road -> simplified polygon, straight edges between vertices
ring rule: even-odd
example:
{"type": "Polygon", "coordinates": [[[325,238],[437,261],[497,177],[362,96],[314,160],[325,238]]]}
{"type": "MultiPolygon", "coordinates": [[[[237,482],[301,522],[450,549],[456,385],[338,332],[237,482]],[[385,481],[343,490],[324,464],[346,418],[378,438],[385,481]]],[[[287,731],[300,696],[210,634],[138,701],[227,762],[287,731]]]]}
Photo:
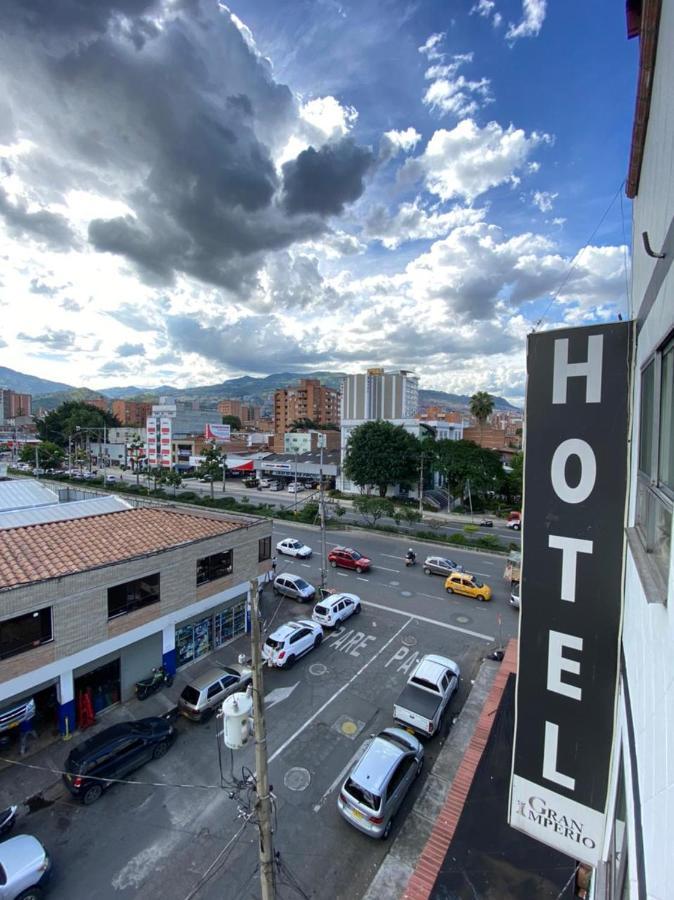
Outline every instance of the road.
{"type": "MultiPolygon", "coordinates": [[[[329,569],[328,586],[359,594],[364,611],[325,637],[323,644],[288,671],[267,669],[264,673],[265,695],[274,702],[267,712],[270,779],[276,799],[275,846],[287,868],[279,875],[279,898],[300,896],[287,886],[293,876],[307,896],[321,900],[354,900],[362,895],[387,851],[388,843],[372,841],[346,824],[335,809],[338,788],[369,735],[392,723],[392,706],[417,658],[426,653],[444,653],[460,663],[463,678],[440,735],[426,743],[426,768],[397,817],[399,826],[427,777],[449,727],[464,702],[482,657],[496,644],[500,618],[503,641],[517,632],[517,612],[509,607],[501,557],[456,550],[456,560],[491,584],[495,600],[486,604],[445,594],[441,576],[425,576],[420,566],[405,570],[403,556],[409,541],[365,532],[354,541],[376,563],[366,575],[329,569]]],[[[256,828],[240,817],[237,809],[246,794],[221,788],[217,719],[200,726],[179,718],[177,743],[164,758],[144,767],[131,778],[144,783],[115,785],[94,805],[85,809],[62,792],[56,803],[21,820],[21,827],[43,840],[55,858],[55,873],[49,897],[57,900],[108,900],[116,897],[149,900],[242,900],[259,897],[256,828]]],[[[267,633],[283,621],[306,616],[310,608],[288,600],[276,600],[268,587],[263,593],[262,613],[267,633]]],[[[220,747],[224,781],[255,765],[252,746],[232,755],[220,747]]],[[[321,562],[316,555],[306,563],[279,556],[277,571],[295,571],[317,584],[321,562]]],[[[318,532],[313,528],[287,527],[282,521],[275,526],[274,543],[289,535],[319,549],[318,532]]],[[[418,542],[413,545],[421,557],[437,548],[418,542]]],[[[235,651],[225,648],[214,656],[225,663],[235,651]]],[[[69,748],[55,744],[55,765],[69,748]]]]}

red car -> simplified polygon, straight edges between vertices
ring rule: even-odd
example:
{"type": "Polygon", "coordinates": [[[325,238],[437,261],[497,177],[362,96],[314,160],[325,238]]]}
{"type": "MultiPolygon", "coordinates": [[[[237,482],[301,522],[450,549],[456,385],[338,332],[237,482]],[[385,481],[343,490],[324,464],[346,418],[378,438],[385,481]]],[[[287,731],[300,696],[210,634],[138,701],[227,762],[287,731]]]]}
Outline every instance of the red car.
{"type": "Polygon", "coordinates": [[[371,564],[370,560],[362,555],[357,551],[350,548],[340,547],[335,547],[328,555],[328,560],[333,568],[340,567],[351,569],[355,569],[359,574],[369,569],[371,564]]]}

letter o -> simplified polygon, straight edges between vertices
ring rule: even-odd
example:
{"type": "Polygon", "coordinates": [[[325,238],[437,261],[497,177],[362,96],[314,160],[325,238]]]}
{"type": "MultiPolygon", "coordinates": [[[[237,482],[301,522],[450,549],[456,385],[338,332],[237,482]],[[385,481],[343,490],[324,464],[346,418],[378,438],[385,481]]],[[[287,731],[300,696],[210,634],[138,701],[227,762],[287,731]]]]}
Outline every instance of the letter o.
{"type": "Polygon", "coordinates": [[[596,479],[596,461],[593,450],[588,443],[580,439],[574,438],[562,442],[556,449],[552,459],[551,468],[551,479],[553,487],[558,497],[566,503],[575,504],[584,501],[593,490],[596,479]],[[575,455],[581,460],[581,475],[579,483],[576,487],[569,486],[566,480],[565,471],[566,464],[569,458],[575,455]]]}
{"type": "Polygon", "coordinates": [[[596,845],[595,841],[588,836],[584,836],[582,839],[582,842],[585,847],[589,849],[595,849],[596,845]]]}

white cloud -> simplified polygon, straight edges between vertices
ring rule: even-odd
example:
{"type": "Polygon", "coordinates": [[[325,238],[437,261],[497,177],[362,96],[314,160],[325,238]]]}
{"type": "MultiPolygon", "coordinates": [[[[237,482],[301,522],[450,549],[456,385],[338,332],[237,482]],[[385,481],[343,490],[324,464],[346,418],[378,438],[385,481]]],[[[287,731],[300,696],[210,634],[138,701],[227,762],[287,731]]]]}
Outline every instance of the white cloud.
{"type": "Polygon", "coordinates": [[[558,193],[555,193],[543,191],[534,191],[532,197],[532,203],[542,212],[549,212],[552,210],[554,202],[558,198],[558,193]]]}
{"type": "Polygon", "coordinates": [[[513,44],[518,38],[528,37],[534,37],[539,34],[546,16],[547,6],[547,0],[523,0],[523,7],[522,20],[517,24],[509,23],[508,29],[505,36],[506,40],[513,44]]]}
{"type": "Polygon", "coordinates": [[[405,131],[395,130],[391,130],[384,133],[380,143],[380,156],[385,159],[389,159],[401,152],[408,153],[412,151],[421,138],[421,134],[412,127],[408,127],[405,131]]]}
{"type": "Polygon", "coordinates": [[[490,79],[483,78],[478,81],[469,81],[464,76],[460,76],[454,80],[439,78],[430,85],[423,98],[424,104],[444,114],[453,114],[458,117],[473,116],[483,104],[493,102],[490,92],[490,79]]]}
{"type": "Polygon", "coordinates": [[[395,249],[407,241],[434,238],[448,234],[453,228],[482,221],[486,213],[486,209],[476,209],[469,207],[455,206],[447,212],[428,211],[423,207],[421,199],[417,197],[414,201],[402,204],[394,216],[390,216],[385,207],[378,207],[371,211],[366,221],[365,234],[369,237],[378,240],[388,249],[395,249]]]}
{"type": "Polygon", "coordinates": [[[430,60],[443,58],[443,54],[438,51],[437,47],[444,39],[446,35],[444,32],[431,34],[423,45],[418,48],[418,52],[426,56],[430,60]]]}
{"type": "Polygon", "coordinates": [[[423,179],[428,190],[445,201],[460,196],[471,202],[481,194],[498,185],[519,183],[518,172],[524,168],[530,155],[539,144],[552,142],[550,136],[533,132],[528,135],[522,130],[511,125],[505,130],[497,122],[490,122],[482,129],[471,119],[464,119],[451,130],[442,129],[435,132],[421,155],[407,161],[400,174],[400,179],[405,184],[423,179]]]}
{"type": "Polygon", "coordinates": [[[299,116],[292,133],[276,159],[279,169],[284,163],[296,158],[301,152],[311,146],[319,148],[326,143],[346,136],[358,120],[358,112],[353,106],[344,106],[334,97],[329,95],[311,100],[299,106],[299,116]]]}
{"type": "Polygon", "coordinates": [[[502,23],[502,15],[496,11],[496,3],[492,0],[478,0],[470,10],[470,14],[476,14],[488,20],[490,19],[494,28],[498,28],[502,23]]]}

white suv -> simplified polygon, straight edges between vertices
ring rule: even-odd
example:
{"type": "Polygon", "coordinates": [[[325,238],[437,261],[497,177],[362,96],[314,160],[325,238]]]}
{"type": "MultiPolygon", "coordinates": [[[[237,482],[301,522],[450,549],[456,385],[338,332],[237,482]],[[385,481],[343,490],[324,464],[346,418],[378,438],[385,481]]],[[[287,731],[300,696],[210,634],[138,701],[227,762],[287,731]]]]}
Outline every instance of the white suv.
{"type": "Polygon", "coordinates": [[[361,609],[360,599],[357,595],[346,593],[336,593],[325,596],[314,608],[312,615],[312,619],[323,627],[334,627],[352,615],[360,613],[361,609]]]}
{"type": "Polygon", "coordinates": [[[289,622],[281,626],[267,638],[262,648],[262,657],[269,665],[280,668],[291,668],[297,659],[321,644],[323,637],[323,630],[320,625],[310,620],[298,620],[289,622]]]}

